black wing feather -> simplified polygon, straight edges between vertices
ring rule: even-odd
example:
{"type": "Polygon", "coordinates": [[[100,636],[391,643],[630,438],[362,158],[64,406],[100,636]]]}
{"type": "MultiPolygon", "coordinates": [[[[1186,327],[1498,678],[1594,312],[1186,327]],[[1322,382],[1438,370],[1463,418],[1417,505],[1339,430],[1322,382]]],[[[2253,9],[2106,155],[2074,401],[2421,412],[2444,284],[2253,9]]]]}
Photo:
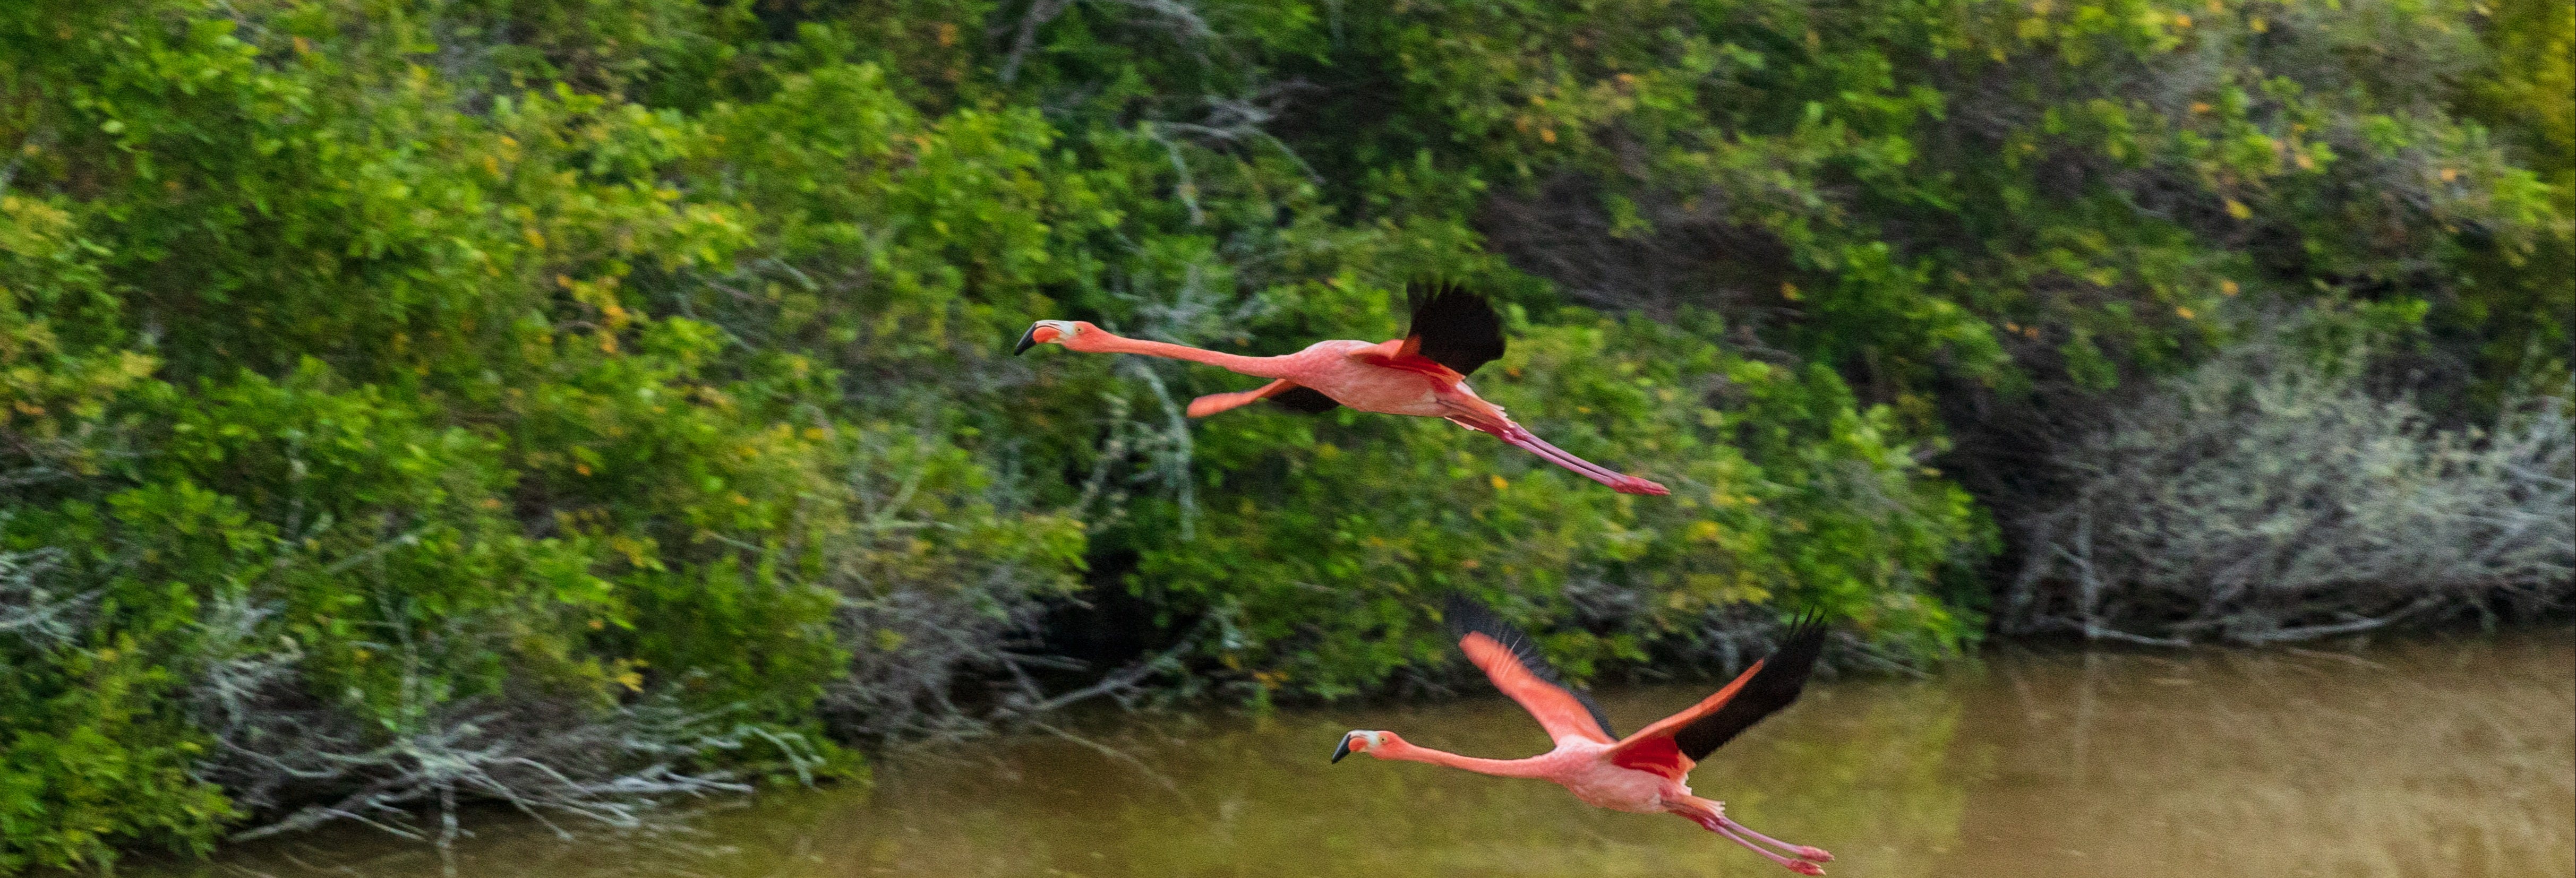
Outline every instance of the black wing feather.
{"type": "Polygon", "coordinates": [[[1673,735],[1676,747],[1694,762],[1702,759],[1746,729],[1797,700],[1821,652],[1829,628],[1820,615],[1811,611],[1792,623],[1783,645],[1764,660],[1763,665],[1734,697],[1716,711],[1685,726],[1673,735]]]}
{"type": "Polygon", "coordinates": [[[1419,354],[1466,376],[1505,353],[1505,342],[1501,321],[1491,304],[1480,294],[1454,283],[1419,281],[1407,284],[1406,291],[1411,313],[1408,336],[1420,336],[1419,354]]]}
{"type": "Polygon", "coordinates": [[[1603,733],[1614,741],[1618,738],[1602,708],[1583,690],[1567,685],[1559,674],[1535,648],[1526,634],[1498,617],[1487,607],[1465,596],[1454,593],[1448,597],[1444,611],[1453,639],[1461,639],[1470,633],[1482,633],[1508,648],[1536,677],[1569,693],[1588,711],[1603,733]]]}
{"type": "Polygon", "coordinates": [[[1318,391],[1298,385],[1268,397],[1269,401],[1294,411],[1309,414],[1321,414],[1339,407],[1339,403],[1318,391]]]}

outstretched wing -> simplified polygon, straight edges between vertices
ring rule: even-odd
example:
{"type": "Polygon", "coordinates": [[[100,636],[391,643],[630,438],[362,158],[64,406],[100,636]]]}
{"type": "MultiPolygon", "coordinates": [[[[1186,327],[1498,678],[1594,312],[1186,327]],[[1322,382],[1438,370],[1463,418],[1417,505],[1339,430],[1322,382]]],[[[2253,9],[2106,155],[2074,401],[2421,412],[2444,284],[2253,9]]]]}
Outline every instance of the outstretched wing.
{"type": "Polygon", "coordinates": [[[1193,418],[1204,417],[1250,404],[1272,396],[1296,385],[1280,378],[1254,390],[1209,394],[1194,398],[1186,408],[1186,415],[1193,418]]]}
{"type": "Polygon", "coordinates": [[[1300,413],[1319,414],[1331,411],[1340,406],[1338,402],[1318,391],[1300,385],[1292,387],[1267,397],[1270,402],[1300,413]]]}
{"type": "Polygon", "coordinates": [[[1650,771],[1679,779],[1697,762],[1751,726],[1797,700],[1822,650],[1828,627],[1820,615],[1811,611],[1793,622],[1781,648],[1756,663],[1715,694],[1685,710],[1657,722],[1618,742],[1608,754],[1613,764],[1650,771]]]}
{"type": "Polygon", "coordinates": [[[1586,695],[1567,687],[1531,645],[1527,636],[1495,616],[1489,609],[1455,593],[1448,600],[1444,612],[1461,648],[1498,688],[1534,716],[1554,741],[1572,736],[1607,744],[1614,740],[1607,717],[1586,695]]]}
{"type": "Polygon", "coordinates": [[[1252,391],[1211,394],[1196,398],[1187,406],[1186,413],[1190,418],[1203,417],[1266,399],[1297,412],[1312,414],[1322,413],[1338,407],[1339,403],[1317,391],[1280,378],[1252,391]]]}
{"type": "Polygon", "coordinates": [[[1419,354],[1465,377],[1505,353],[1505,342],[1501,322],[1491,304],[1481,295],[1455,283],[1418,281],[1407,284],[1406,292],[1411,315],[1403,352],[1419,354]]]}

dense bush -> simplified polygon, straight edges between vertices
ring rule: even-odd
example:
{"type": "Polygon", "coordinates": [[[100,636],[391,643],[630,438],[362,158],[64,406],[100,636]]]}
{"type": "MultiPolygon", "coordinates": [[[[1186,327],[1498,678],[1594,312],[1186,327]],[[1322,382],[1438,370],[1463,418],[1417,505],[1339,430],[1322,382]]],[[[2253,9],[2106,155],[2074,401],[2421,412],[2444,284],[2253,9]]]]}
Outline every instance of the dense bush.
{"type": "Polygon", "coordinates": [[[2099,406],[2228,345],[2254,313],[2347,301],[2386,324],[2413,373],[2472,402],[2427,417],[2493,419],[2516,387],[2564,376],[2571,242],[2565,108],[2529,113],[2567,82],[2563,4],[2435,2],[1618,0],[1588,4],[571,0],[37,0],[0,11],[0,869],[103,862],[133,844],[203,850],[224,833],[350,817],[444,837],[407,816],[476,796],[612,821],[633,820],[631,797],[857,769],[851,740],[963,730],[1114,686],[1055,690],[1035,621],[1052,607],[1120,602],[1155,657],[1104,682],[1168,673],[1248,699],[1333,696],[1402,681],[1446,660],[1427,624],[1442,591],[1467,588],[1543,631],[1547,649],[1585,676],[1660,654],[1725,664],[1786,605],[1821,604],[1894,661],[1937,660],[1985,629],[1986,504],[2015,513],[2057,487],[2011,477],[2040,403],[2099,406]],[[1389,292],[1425,273],[1472,280],[1505,302],[1515,347],[1476,384],[1568,449],[1673,485],[1668,499],[1617,496],[1441,422],[1251,410],[1190,424],[1180,404],[1248,381],[1176,362],[1004,353],[1030,318],[1088,318],[1128,334],[1258,353],[1397,330],[1389,292]]]}
{"type": "Polygon", "coordinates": [[[2442,429],[2405,392],[2368,390],[2356,356],[2314,357],[2286,338],[2241,345],[2110,416],[2108,425],[2066,442],[2053,461],[2076,487],[2062,505],[2024,520],[2032,547],[2000,619],[2010,631],[2074,630],[2090,637],[2168,643],[2221,638],[2248,643],[2291,641],[2366,631],[2399,622],[2462,616],[2531,615],[2576,596],[2576,430],[2563,396],[2510,392],[2500,415],[2484,426],[2442,429]]]}

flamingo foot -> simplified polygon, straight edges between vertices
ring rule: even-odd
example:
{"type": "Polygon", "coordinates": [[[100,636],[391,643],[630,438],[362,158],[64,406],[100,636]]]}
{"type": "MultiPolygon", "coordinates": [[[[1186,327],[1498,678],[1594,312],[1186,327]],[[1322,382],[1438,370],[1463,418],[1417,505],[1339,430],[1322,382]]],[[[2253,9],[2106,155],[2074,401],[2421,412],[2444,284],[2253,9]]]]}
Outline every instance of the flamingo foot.
{"type": "Polygon", "coordinates": [[[1804,875],[1819,876],[1826,874],[1824,869],[1815,863],[1803,860],[1796,860],[1786,864],[1790,870],[1804,875]]]}
{"type": "Polygon", "coordinates": [[[1624,476],[1620,482],[1611,486],[1614,491],[1621,493],[1657,496],[1669,495],[1669,489],[1662,485],[1653,481],[1633,476],[1624,476]]]}
{"type": "Polygon", "coordinates": [[[1835,859],[1831,853],[1817,847],[1805,845],[1793,845],[1758,832],[1722,814],[1715,818],[1719,824],[1732,831],[1792,854],[1802,861],[1829,862],[1835,859]]]}

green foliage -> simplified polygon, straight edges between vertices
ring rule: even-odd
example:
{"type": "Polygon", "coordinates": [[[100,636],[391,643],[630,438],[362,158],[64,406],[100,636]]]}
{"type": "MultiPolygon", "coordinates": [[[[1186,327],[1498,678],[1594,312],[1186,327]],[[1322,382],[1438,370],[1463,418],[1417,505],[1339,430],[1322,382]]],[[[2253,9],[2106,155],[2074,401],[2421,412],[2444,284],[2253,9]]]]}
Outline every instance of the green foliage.
{"type": "Polygon", "coordinates": [[[1228,666],[1252,669],[1259,684],[1327,695],[1363,690],[1403,667],[1440,662],[1452,647],[1427,612],[1449,591],[1468,591],[1523,615],[1591,615],[1603,630],[1569,629],[1546,639],[1574,674],[1646,657],[1649,646],[1696,634],[1705,615],[1743,605],[1818,606],[1931,656],[1956,648],[1970,624],[1929,592],[1931,575],[1973,543],[1979,524],[1963,491],[1924,476],[1885,406],[1862,409],[1831,370],[1786,368],[1740,358],[1706,339],[1719,334],[1715,319],[1693,313],[1674,324],[1566,315],[1560,324],[1533,327],[1475,383],[1538,432],[1580,456],[1656,475],[1676,492],[1668,499],[1612,494],[1540,460],[1442,422],[1343,413],[1322,423],[1272,411],[1205,428],[1198,453],[1214,472],[1205,491],[1228,499],[1211,505],[1196,540],[1143,546],[1138,578],[1158,606],[1214,613],[1225,625],[1217,653],[1228,666]]]}
{"type": "Polygon", "coordinates": [[[505,735],[615,721],[650,704],[756,731],[601,758],[750,772],[815,764],[787,742],[897,734],[954,719],[1052,600],[1123,588],[1152,618],[1136,640],[1186,645],[1186,673],[1249,698],[1342,696],[1446,663],[1430,608],[1464,588],[1530,624],[1578,676],[1611,673],[1650,656],[1722,661],[1787,607],[1823,606],[1885,657],[1937,661],[1980,635],[1982,594],[1963,583],[1996,545],[1982,506],[1929,462],[2031,393],[2075,400],[2198,362],[2263,310],[2338,309],[2484,391],[2563,368],[2571,198],[2565,171],[2565,4],[2435,2],[1614,0],[1606,3],[1130,3],[265,0],[41,1],[0,11],[0,750],[0,868],[101,863],[133,843],[202,849],[224,831],[386,776],[281,782],[260,767],[320,741],[257,735],[286,716],[358,751],[432,739],[487,711],[505,735]],[[1670,499],[1619,496],[1447,423],[1343,413],[1312,419],[1257,406],[1194,425],[1180,415],[1190,395],[1250,386],[1210,369],[1108,357],[1006,354],[1031,318],[1089,318],[1124,333],[1261,354],[1397,330],[1393,290],[1425,273],[1472,279],[1508,305],[1514,347],[1475,384],[1558,445],[1673,486],[1670,499]]]}

